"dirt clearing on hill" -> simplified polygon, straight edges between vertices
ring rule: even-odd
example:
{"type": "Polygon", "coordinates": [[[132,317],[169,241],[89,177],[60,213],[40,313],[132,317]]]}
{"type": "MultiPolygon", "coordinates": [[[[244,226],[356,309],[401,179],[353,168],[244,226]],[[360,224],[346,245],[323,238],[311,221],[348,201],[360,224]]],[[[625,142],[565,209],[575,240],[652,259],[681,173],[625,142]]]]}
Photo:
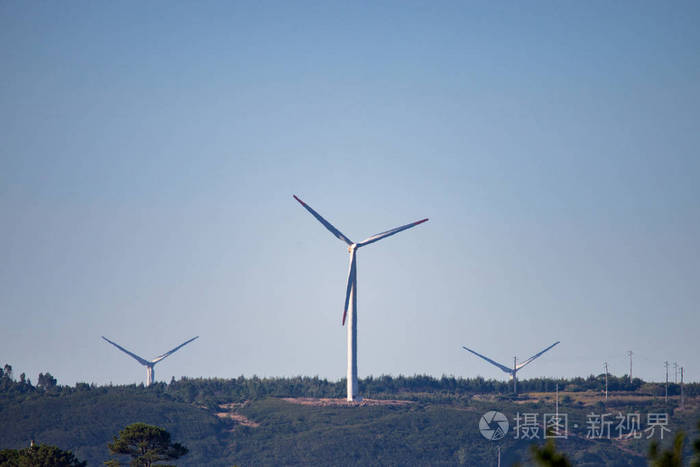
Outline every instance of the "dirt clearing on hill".
{"type": "Polygon", "coordinates": [[[346,399],[324,398],[282,398],[282,400],[295,404],[315,406],[326,407],[334,407],[379,406],[406,406],[414,403],[413,401],[403,400],[366,399],[355,401],[347,401],[346,399]]]}

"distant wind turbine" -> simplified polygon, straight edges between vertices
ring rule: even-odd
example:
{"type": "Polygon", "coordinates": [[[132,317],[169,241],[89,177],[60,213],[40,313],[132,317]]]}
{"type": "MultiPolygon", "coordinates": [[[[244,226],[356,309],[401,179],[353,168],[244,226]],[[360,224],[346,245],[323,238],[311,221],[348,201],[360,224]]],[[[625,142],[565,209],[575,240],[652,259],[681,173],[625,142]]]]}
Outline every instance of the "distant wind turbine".
{"type": "Polygon", "coordinates": [[[131,352],[103,336],[102,337],[103,339],[123,352],[127,354],[146,367],[146,386],[150,386],[154,381],[154,366],[156,364],[172,354],[187,344],[193,341],[199,337],[199,335],[181,344],[167,352],[149,361],[131,352]]]}
{"type": "Polygon", "coordinates": [[[513,381],[513,387],[514,393],[517,393],[517,372],[524,367],[561,342],[558,341],[524,361],[518,364],[515,356],[514,359],[513,367],[511,368],[501,364],[464,346],[462,347],[466,350],[485,360],[510,375],[513,381]]]}
{"type": "Polygon", "coordinates": [[[349,321],[347,331],[347,400],[352,401],[358,399],[357,367],[357,266],[356,253],[357,249],[428,221],[427,218],[389,230],[377,234],[357,243],[353,242],[327,221],[319,214],[295,195],[292,196],[335,236],[347,244],[350,255],[350,260],[345,302],[341,324],[345,325],[346,317],[350,308],[349,321]]]}

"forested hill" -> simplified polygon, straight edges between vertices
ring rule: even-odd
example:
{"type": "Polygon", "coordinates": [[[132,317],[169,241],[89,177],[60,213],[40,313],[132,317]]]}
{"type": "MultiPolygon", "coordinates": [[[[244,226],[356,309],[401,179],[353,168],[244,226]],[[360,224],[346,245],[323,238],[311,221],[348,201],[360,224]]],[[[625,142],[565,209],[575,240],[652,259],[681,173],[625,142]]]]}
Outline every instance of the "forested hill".
{"type": "MultiPolygon", "coordinates": [[[[700,417],[698,384],[684,385],[685,409],[679,408],[678,385],[669,386],[670,400],[664,403],[665,386],[609,376],[610,397],[607,403],[601,398],[602,378],[594,376],[569,380],[534,379],[518,382],[521,395],[514,397],[507,382],[429,376],[367,378],[360,381],[360,391],[368,401],[359,405],[344,404],[345,383],[305,377],[291,378],[182,379],[150,386],[97,386],[80,383],[74,386],[61,386],[48,372],[34,385],[21,375],[17,378],[6,365],[0,377],[0,448],[26,447],[32,440],[69,450],[91,465],[99,465],[110,457],[106,444],[127,424],[143,422],[164,427],[191,452],[177,462],[181,465],[272,465],[302,463],[337,465],[359,464],[480,465],[493,463],[497,443],[484,439],[478,429],[480,417],[488,410],[502,411],[512,422],[519,413],[551,413],[555,387],[560,389],[560,410],[568,414],[569,424],[581,426],[557,445],[580,465],[646,465],[647,439],[587,439],[586,434],[587,417],[592,413],[641,413],[668,413],[671,436],[681,428],[694,438],[694,425],[700,417]]],[[[500,443],[503,449],[504,465],[527,459],[530,444],[544,441],[516,439],[511,431],[500,443]]]]}

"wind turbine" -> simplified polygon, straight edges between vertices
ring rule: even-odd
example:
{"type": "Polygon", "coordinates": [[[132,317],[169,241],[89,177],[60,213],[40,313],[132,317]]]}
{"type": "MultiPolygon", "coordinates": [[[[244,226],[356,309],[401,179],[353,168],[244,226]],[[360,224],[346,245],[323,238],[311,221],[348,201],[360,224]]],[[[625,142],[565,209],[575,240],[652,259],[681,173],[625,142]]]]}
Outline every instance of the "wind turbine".
{"type": "Polygon", "coordinates": [[[464,346],[462,347],[466,350],[474,354],[492,364],[511,376],[513,383],[513,387],[514,393],[517,393],[517,372],[521,369],[546,352],[561,342],[558,341],[524,361],[518,364],[515,356],[514,359],[513,367],[511,368],[501,364],[464,346]]]}
{"type": "Polygon", "coordinates": [[[158,363],[178,350],[182,347],[198,338],[199,336],[190,339],[167,352],[161,355],[160,355],[149,361],[131,352],[103,336],[102,337],[103,339],[117,348],[130,356],[146,367],[146,386],[150,386],[154,381],[154,366],[158,363]]]}
{"type": "Polygon", "coordinates": [[[353,242],[327,221],[319,214],[295,195],[292,196],[335,236],[347,244],[350,255],[349,270],[342,321],[342,325],[345,325],[346,317],[350,309],[347,334],[347,401],[358,400],[357,365],[357,264],[356,255],[357,249],[428,221],[427,218],[389,230],[374,235],[358,243],[353,242]]]}

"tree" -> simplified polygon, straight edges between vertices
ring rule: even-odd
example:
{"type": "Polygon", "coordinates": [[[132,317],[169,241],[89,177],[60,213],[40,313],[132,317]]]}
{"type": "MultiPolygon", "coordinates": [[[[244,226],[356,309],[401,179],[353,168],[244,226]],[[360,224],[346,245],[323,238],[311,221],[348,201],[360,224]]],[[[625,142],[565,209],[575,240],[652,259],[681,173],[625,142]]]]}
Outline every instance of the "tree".
{"type": "MultiPolygon", "coordinates": [[[[681,431],[675,436],[672,448],[659,452],[659,445],[657,441],[651,441],[649,448],[649,453],[650,465],[654,467],[674,467],[683,465],[683,446],[685,438],[685,433],[681,431]]],[[[693,445],[694,456],[690,463],[690,467],[700,467],[700,438],[693,440],[693,445]]],[[[696,426],[700,432],[700,420],[696,426]]]]}
{"type": "Polygon", "coordinates": [[[531,450],[534,462],[538,465],[545,467],[568,467],[573,466],[566,456],[566,455],[557,451],[555,444],[552,438],[549,438],[543,446],[532,445],[531,450]]]}
{"type": "Polygon", "coordinates": [[[683,445],[685,436],[684,432],[680,431],[675,436],[672,449],[669,449],[659,452],[659,443],[655,440],[650,443],[649,452],[650,465],[653,467],[681,467],[683,464],[683,445]]]}
{"type": "Polygon", "coordinates": [[[37,387],[40,387],[46,390],[55,387],[57,384],[57,380],[48,372],[44,374],[40,373],[38,377],[37,383],[37,387]]]}
{"type": "MultiPolygon", "coordinates": [[[[691,462],[691,467],[700,467],[700,438],[697,439],[693,441],[693,448],[695,456],[694,457],[691,462]]],[[[700,432],[700,421],[698,421],[697,427],[700,432]]]]}
{"type": "Polygon", "coordinates": [[[85,467],[88,463],[79,460],[69,451],[64,451],[54,446],[41,444],[43,445],[33,445],[30,447],[22,449],[8,449],[0,450],[0,465],[13,467],[18,466],[47,467],[85,467]]]}
{"type": "Polygon", "coordinates": [[[142,423],[134,423],[121,430],[118,437],[114,437],[114,441],[108,444],[111,453],[132,456],[131,466],[146,467],[158,462],[178,459],[188,453],[188,449],[179,443],[172,443],[170,433],[159,427],[142,423]]]}

